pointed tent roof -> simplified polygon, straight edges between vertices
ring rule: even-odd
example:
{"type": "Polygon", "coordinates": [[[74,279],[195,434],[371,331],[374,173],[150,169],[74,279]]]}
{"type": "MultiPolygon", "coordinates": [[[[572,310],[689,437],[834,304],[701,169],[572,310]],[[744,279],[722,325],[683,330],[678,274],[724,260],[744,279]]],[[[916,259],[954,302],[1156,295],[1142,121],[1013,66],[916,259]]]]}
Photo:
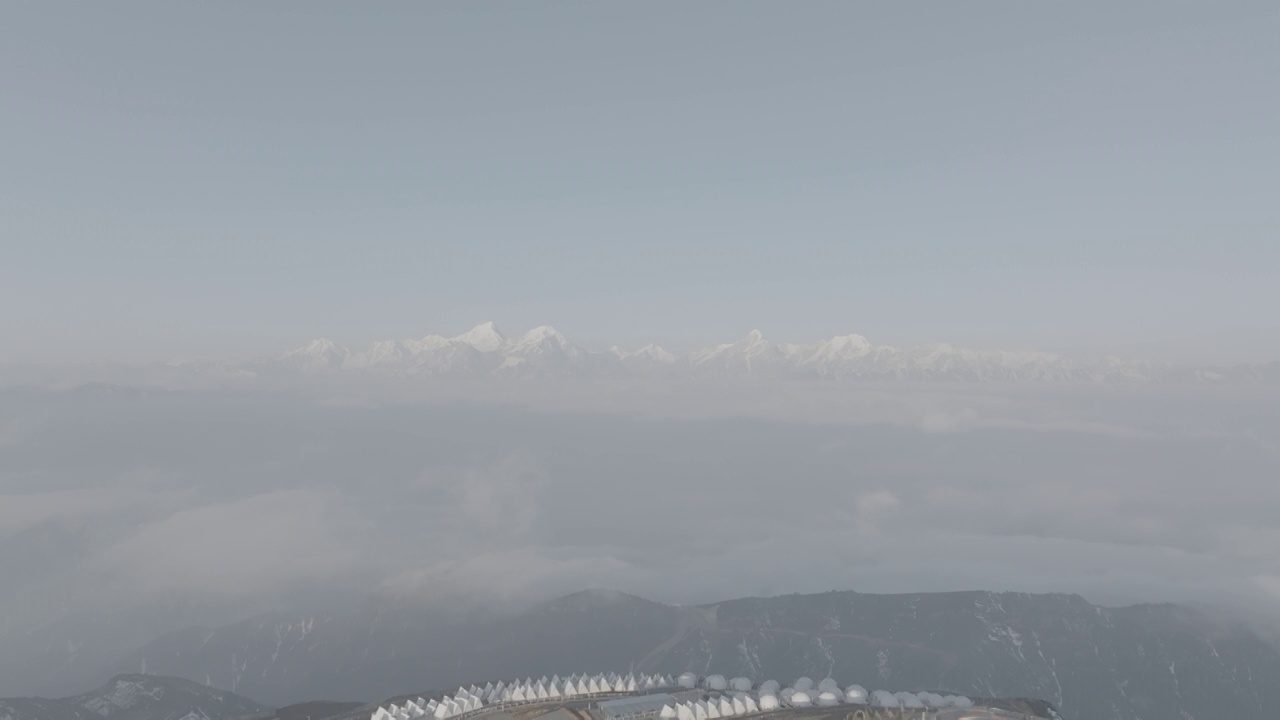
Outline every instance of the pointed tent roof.
{"type": "Polygon", "coordinates": [[[715,720],[721,717],[717,703],[713,701],[706,702],[706,713],[709,720],[715,720]]]}
{"type": "Polygon", "coordinates": [[[693,711],[688,703],[683,703],[677,706],[677,720],[695,720],[695,716],[693,711]]]}
{"type": "Polygon", "coordinates": [[[754,698],[749,695],[745,695],[742,700],[746,708],[746,713],[755,713],[760,711],[761,709],[754,698]]]}
{"type": "Polygon", "coordinates": [[[722,717],[730,717],[735,714],[733,705],[728,698],[722,695],[719,699],[718,706],[718,711],[722,717]]]}
{"type": "Polygon", "coordinates": [[[744,697],[735,697],[732,702],[735,715],[745,715],[748,711],[744,697]]]}
{"type": "Polygon", "coordinates": [[[670,705],[664,705],[659,713],[659,717],[663,720],[671,720],[677,717],[678,714],[675,708],[670,705]]]}
{"type": "Polygon", "coordinates": [[[695,720],[708,720],[708,709],[705,702],[699,700],[694,705],[692,709],[694,714],[695,720]]]}

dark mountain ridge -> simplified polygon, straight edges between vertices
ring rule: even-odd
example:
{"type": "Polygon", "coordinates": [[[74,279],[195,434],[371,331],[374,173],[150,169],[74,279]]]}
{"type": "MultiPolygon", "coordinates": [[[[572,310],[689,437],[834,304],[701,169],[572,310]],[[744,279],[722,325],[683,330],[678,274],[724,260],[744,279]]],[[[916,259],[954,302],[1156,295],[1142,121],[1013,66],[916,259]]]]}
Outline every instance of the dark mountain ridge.
{"type": "Polygon", "coordinates": [[[1266,715],[1270,690],[1280,686],[1280,650],[1247,625],[1219,618],[1201,609],[1169,604],[1109,608],[1093,605],[1078,595],[971,592],[880,595],[845,592],[740,599],[693,607],[672,606],[621,593],[596,590],[559,598],[518,615],[442,621],[410,606],[337,615],[253,620],[207,631],[176,633],[146,646],[124,663],[200,680],[280,704],[322,697],[370,700],[493,679],[588,671],[712,672],[788,681],[803,674],[893,690],[935,689],[975,696],[1043,698],[1074,720],[1128,720],[1201,719],[1266,715]]]}

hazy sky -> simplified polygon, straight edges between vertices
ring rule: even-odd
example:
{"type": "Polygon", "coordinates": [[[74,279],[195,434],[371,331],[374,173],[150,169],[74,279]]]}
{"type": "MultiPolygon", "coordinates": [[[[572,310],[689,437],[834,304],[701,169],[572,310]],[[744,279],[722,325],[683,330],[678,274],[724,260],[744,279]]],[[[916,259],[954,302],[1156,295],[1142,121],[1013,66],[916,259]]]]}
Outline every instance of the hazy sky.
{"type": "Polygon", "coordinates": [[[320,334],[357,347],[373,339],[460,331],[489,318],[512,331],[551,322],[589,348],[657,341],[677,350],[739,336],[755,326],[779,341],[860,332],[878,343],[1115,350],[1180,359],[1259,360],[1280,358],[1280,91],[1280,5],[1266,1],[1078,3],[770,3],[138,4],[6,3],[0,21],[0,360],[135,359],[198,355],[225,357],[284,350],[320,334]]]}

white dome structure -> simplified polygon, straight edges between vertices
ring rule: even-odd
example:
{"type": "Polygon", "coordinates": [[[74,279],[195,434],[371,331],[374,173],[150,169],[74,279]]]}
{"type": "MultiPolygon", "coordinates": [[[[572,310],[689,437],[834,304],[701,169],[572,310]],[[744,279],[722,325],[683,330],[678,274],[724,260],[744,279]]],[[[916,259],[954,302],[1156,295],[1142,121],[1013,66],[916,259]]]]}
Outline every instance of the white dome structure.
{"type": "Polygon", "coordinates": [[[696,687],[699,678],[694,673],[686,672],[678,676],[676,681],[679,686],[687,689],[691,689],[696,687]]]}
{"type": "Polygon", "coordinates": [[[736,691],[749,692],[752,688],[752,681],[748,678],[739,676],[741,677],[734,677],[729,683],[731,688],[736,691]]]}
{"type": "Polygon", "coordinates": [[[947,706],[964,709],[971,708],[973,704],[969,697],[953,695],[944,696],[944,700],[947,706]]]}
{"type": "Polygon", "coordinates": [[[876,707],[896,709],[900,707],[900,703],[893,693],[883,690],[877,690],[872,692],[870,697],[871,705],[876,707]]]}
{"type": "Polygon", "coordinates": [[[782,689],[778,696],[782,702],[789,704],[792,696],[797,692],[794,688],[790,687],[782,689]]]}
{"type": "Polygon", "coordinates": [[[716,691],[725,691],[728,687],[728,683],[726,679],[723,675],[716,674],[705,677],[705,684],[708,689],[716,691]]]}
{"type": "Polygon", "coordinates": [[[830,677],[827,677],[818,683],[817,689],[819,693],[826,692],[838,692],[840,689],[837,681],[830,677]]]}
{"type": "Polygon", "coordinates": [[[758,707],[761,712],[769,712],[778,710],[780,706],[779,700],[777,696],[772,694],[764,694],[759,697],[758,707]]]}
{"type": "Polygon", "coordinates": [[[772,694],[775,695],[779,692],[781,686],[779,682],[775,680],[769,679],[761,683],[758,689],[758,695],[772,694]]]}
{"type": "Polygon", "coordinates": [[[849,685],[845,690],[845,702],[852,704],[866,704],[868,701],[868,694],[865,688],[857,684],[849,685]]]}
{"type": "Polygon", "coordinates": [[[841,704],[841,694],[831,691],[824,691],[819,694],[816,700],[816,705],[823,707],[831,707],[841,704]]]}
{"type": "Polygon", "coordinates": [[[813,688],[814,684],[812,679],[806,676],[802,676],[795,681],[792,685],[797,691],[807,691],[813,688]]]}
{"type": "Polygon", "coordinates": [[[940,708],[945,707],[946,703],[942,696],[931,692],[922,692],[917,694],[917,698],[929,708],[940,708]]]}
{"type": "Polygon", "coordinates": [[[793,707],[803,708],[812,706],[813,701],[810,695],[806,691],[796,690],[791,696],[788,703],[793,707]]]}
{"type": "Polygon", "coordinates": [[[903,709],[921,709],[926,707],[924,703],[920,700],[916,694],[904,691],[895,693],[895,697],[897,698],[903,709]]]}

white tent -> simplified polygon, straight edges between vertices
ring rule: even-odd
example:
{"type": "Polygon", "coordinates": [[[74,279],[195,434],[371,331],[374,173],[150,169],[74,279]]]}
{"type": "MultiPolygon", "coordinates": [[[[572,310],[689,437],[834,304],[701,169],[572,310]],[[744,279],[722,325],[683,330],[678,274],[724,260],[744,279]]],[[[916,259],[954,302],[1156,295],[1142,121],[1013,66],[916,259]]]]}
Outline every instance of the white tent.
{"type": "Polygon", "coordinates": [[[537,699],[544,700],[550,697],[549,693],[542,681],[538,681],[535,686],[534,691],[534,697],[537,699]]]}
{"type": "Polygon", "coordinates": [[[707,705],[702,701],[697,701],[692,708],[695,720],[708,720],[707,705]]]}
{"type": "Polygon", "coordinates": [[[400,711],[400,707],[394,703],[393,703],[388,706],[387,710],[388,714],[394,716],[398,715],[400,711]]]}
{"type": "Polygon", "coordinates": [[[640,688],[640,686],[636,679],[633,675],[628,675],[624,682],[624,692],[637,692],[640,688]]]}
{"type": "Polygon", "coordinates": [[[779,710],[780,704],[777,696],[772,694],[762,694],[759,698],[758,707],[761,712],[769,712],[779,710]]]}
{"type": "Polygon", "coordinates": [[[434,715],[434,713],[439,704],[437,700],[431,698],[424,707],[424,709],[428,715],[434,715]]]}
{"type": "Polygon", "coordinates": [[[576,688],[577,692],[576,695],[587,695],[591,693],[590,685],[584,676],[580,676],[577,680],[576,688]]]}
{"type": "Polygon", "coordinates": [[[696,720],[694,712],[688,703],[683,703],[676,706],[677,714],[677,720],[696,720]]]}
{"type": "Polygon", "coordinates": [[[557,687],[558,683],[553,681],[547,686],[547,696],[552,699],[561,698],[562,694],[561,690],[557,687]]]}
{"type": "Polygon", "coordinates": [[[813,703],[811,696],[806,691],[796,690],[791,696],[788,702],[793,707],[810,707],[813,703]]]}
{"type": "Polygon", "coordinates": [[[923,692],[916,694],[920,701],[930,708],[938,708],[945,707],[945,699],[940,695],[929,692],[923,692]]]}
{"type": "Polygon", "coordinates": [[[509,700],[513,702],[524,702],[527,698],[525,685],[521,684],[515,687],[511,692],[509,700]]]}
{"type": "Polygon", "coordinates": [[[689,689],[696,687],[698,678],[694,673],[688,672],[684,672],[676,679],[679,686],[689,689]]]}
{"type": "Polygon", "coordinates": [[[845,690],[845,702],[853,704],[866,704],[868,700],[868,694],[864,687],[857,684],[849,685],[845,690]]]}
{"type": "Polygon", "coordinates": [[[677,684],[676,680],[674,679],[672,675],[669,674],[664,676],[662,684],[667,687],[675,687],[677,684]]]}
{"type": "Polygon", "coordinates": [[[926,707],[924,703],[920,700],[916,694],[909,692],[902,691],[894,694],[899,701],[903,709],[921,709],[926,707]]]}
{"type": "Polygon", "coordinates": [[[752,681],[748,678],[739,676],[732,679],[729,684],[733,690],[746,692],[752,690],[752,681]]]}
{"type": "Polygon", "coordinates": [[[732,700],[733,712],[734,715],[745,715],[748,711],[744,701],[742,697],[736,697],[732,700]]]}
{"type": "Polygon", "coordinates": [[[776,695],[780,689],[780,684],[775,680],[770,679],[762,682],[758,690],[759,695],[771,694],[776,695]]]}
{"type": "Polygon", "coordinates": [[[409,718],[414,718],[422,717],[425,713],[421,707],[414,701],[411,700],[406,703],[405,709],[409,718]]]}
{"type": "Polygon", "coordinates": [[[797,692],[793,687],[788,687],[782,689],[778,696],[783,703],[789,704],[791,697],[797,692]]]}
{"type": "Polygon", "coordinates": [[[601,688],[599,683],[595,677],[592,677],[587,684],[587,694],[597,694],[601,692],[601,688]]]}
{"type": "Polygon", "coordinates": [[[813,688],[814,683],[812,679],[806,676],[802,676],[795,681],[792,685],[797,691],[807,691],[813,688]]]}
{"type": "Polygon", "coordinates": [[[947,706],[958,708],[971,708],[973,704],[969,698],[964,696],[949,695],[944,698],[947,706]]]}
{"type": "Polygon", "coordinates": [[[883,690],[876,690],[871,693],[871,704],[876,707],[891,708],[900,708],[900,701],[890,692],[883,690]]]}
{"type": "Polygon", "coordinates": [[[829,707],[839,705],[841,702],[842,693],[829,691],[825,691],[818,694],[816,701],[816,705],[824,707],[829,707]]]}
{"type": "Polygon", "coordinates": [[[838,692],[840,688],[838,684],[834,679],[827,677],[818,683],[817,689],[819,693],[826,692],[838,692]]]}
{"type": "Polygon", "coordinates": [[[710,701],[705,704],[707,716],[709,720],[715,720],[721,717],[717,703],[714,701],[710,701]]]}
{"type": "Polygon", "coordinates": [[[612,683],[612,691],[620,693],[628,692],[627,686],[623,678],[615,678],[612,683]]]}
{"type": "MultiPolygon", "coordinates": [[[[754,713],[759,712],[762,708],[757,704],[756,700],[749,695],[742,697],[742,701],[746,708],[746,713],[754,713]]],[[[775,705],[776,703],[776,697],[775,699],[775,705]]]]}
{"type": "Polygon", "coordinates": [[[663,720],[671,720],[677,717],[678,714],[675,708],[670,705],[664,705],[659,713],[659,717],[663,720]]]}
{"type": "Polygon", "coordinates": [[[371,720],[387,720],[392,717],[384,707],[378,707],[371,716],[371,720]]]}
{"type": "Polygon", "coordinates": [[[731,717],[736,714],[732,702],[726,697],[722,695],[719,699],[718,704],[718,708],[719,714],[723,717],[731,717]]]}
{"type": "Polygon", "coordinates": [[[727,689],[728,683],[723,675],[713,674],[715,675],[710,675],[705,678],[705,684],[708,689],[716,691],[722,691],[727,689]]]}

